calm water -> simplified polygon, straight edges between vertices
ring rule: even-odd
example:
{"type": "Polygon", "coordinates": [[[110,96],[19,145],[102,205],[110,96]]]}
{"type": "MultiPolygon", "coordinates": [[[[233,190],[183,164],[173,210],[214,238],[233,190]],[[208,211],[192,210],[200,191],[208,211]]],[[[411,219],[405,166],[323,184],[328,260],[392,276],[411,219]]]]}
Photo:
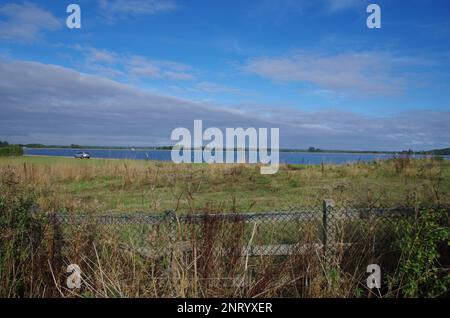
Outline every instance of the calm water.
{"type": "MultiPolygon", "coordinates": [[[[92,158],[129,159],[138,160],[148,160],[171,161],[171,151],[167,150],[124,150],[72,149],[63,149],[27,148],[23,150],[26,155],[57,156],[72,157],[78,152],[83,151],[89,152],[92,158]]],[[[319,164],[323,163],[336,164],[343,164],[361,161],[368,162],[376,160],[382,160],[392,158],[392,154],[365,154],[343,153],[311,153],[289,152],[280,152],[280,163],[297,164],[319,164]]],[[[415,155],[414,158],[420,158],[425,157],[420,155],[415,155]]],[[[445,159],[450,160],[450,156],[445,156],[445,159]]]]}

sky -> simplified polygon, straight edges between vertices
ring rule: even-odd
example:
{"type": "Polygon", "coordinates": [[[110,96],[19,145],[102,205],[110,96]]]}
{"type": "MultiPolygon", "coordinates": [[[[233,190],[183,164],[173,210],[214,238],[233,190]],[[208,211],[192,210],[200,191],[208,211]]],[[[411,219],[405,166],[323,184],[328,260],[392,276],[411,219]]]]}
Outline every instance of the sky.
{"type": "Polygon", "coordinates": [[[311,146],[323,149],[368,150],[422,150],[450,147],[450,2],[446,0],[247,0],[83,0],[21,1],[1,0],[0,5],[0,139],[15,143],[40,143],[56,145],[150,146],[172,144],[170,137],[172,130],[178,127],[192,128],[194,119],[202,119],[204,128],[280,128],[280,147],[304,149],[311,146]],[[366,8],[371,2],[381,6],[381,29],[368,29],[366,8]],[[81,7],[81,29],[68,29],[66,8],[72,2],[81,7]]]}

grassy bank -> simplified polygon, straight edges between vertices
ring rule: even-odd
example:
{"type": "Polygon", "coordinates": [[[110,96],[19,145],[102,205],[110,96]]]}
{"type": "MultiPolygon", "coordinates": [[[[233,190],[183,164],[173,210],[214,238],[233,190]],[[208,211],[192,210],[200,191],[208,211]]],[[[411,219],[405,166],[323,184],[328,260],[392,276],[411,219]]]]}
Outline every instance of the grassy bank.
{"type": "Polygon", "coordinates": [[[40,207],[45,210],[60,209],[75,211],[87,206],[104,211],[152,211],[159,212],[171,209],[180,212],[200,210],[206,206],[214,207],[219,211],[259,211],[282,210],[298,206],[320,205],[324,198],[333,198],[337,204],[348,205],[408,205],[413,206],[419,203],[450,203],[450,162],[430,159],[418,160],[399,159],[381,162],[318,166],[282,165],[279,172],[274,175],[261,175],[257,165],[209,165],[205,164],[189,165],[177,165],[167,162],[153,162],[118,160],[80,160],[52,157],[14,157],[12,158],[0,158],[0,173],[12,169],[35,190],[40,207]]]}

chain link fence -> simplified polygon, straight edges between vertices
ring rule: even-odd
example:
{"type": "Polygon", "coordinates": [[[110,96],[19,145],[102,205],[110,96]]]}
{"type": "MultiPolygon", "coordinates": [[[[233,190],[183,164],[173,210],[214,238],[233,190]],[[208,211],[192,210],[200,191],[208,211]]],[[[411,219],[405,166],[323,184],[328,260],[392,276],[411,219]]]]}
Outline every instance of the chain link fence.
{"type": "Polygon", "coordinates": [[[311,251],[321,256],[329,265],[338,265],[342,257],[370,249],[373,255],[385,252],[389,247],[395,227],[399,220],[414,215],[414,208],[369,208],[337,207],[332,200],[325,200],[322,207],[314,207],[302,208],[291,211],[283,211],[260,213],[199,214],[179,215],[172,211],[161,214],[149,213],[143,214],[137,213],[98,215],[55,214],[55,221],[64,233],[64,237],[76,237],[81,232],[92,233],[91,238],[84,241],[94,240],[114,246],[125,253],[136,253],[143,257],[153,259],[161,259],[176,252],[191,255],[195,253],[205,258],[226,258],[222,263],[231,262],[238,257],[272,257],[304,254],[311,251]]]}
{"type": "Polygon", "coordinates": [[[164,296],[179,295],[184,293],[234,296],[238,295],[257,296],[263,292],[278,291],[273,295],[312,295],[315,284],[330,284],[330,282],[318,282],[319,272],[330,279],[334,273],[348,273],[350,279],[355,272],[360,279],[365,280],[366,269],[369,264],[379,264],[386,268],[397,263],[401,251],[394,245],[399,227],[405,222],[414,222],[418,210],[410,207],[391,208],[336,206],[332,200],[325,200],[321,206],[299,208],[288,211],[279,211],[259,213],[219,213],[176,214],[173,210],[162,213],[53,214],[55,252],[64,263],[83,264],[86,280],[96,281],[104,279],[102,272],[117,273],[116,282],[126,280],[129,285],[137,284],[144,291],[154,290],[153,296],[164,290],[164,296]],[[137,272],[137,266],[141,274],[153,279],[142,278],[143,286],[136,283],[135,276],[123,273],[124,269],[137,272]],[[172,293],[175,287],[179,292],[172,293]]]}

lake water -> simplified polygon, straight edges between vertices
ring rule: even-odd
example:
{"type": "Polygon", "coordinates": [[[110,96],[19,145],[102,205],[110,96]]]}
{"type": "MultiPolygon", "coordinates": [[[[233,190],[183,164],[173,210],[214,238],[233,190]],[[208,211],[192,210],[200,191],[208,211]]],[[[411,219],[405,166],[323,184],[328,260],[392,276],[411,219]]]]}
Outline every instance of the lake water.
{"type": "MultiPolygon", "coordinates": [[[[113,149],[109,150],[99,149],[76,149],[54,148],[24,148],[24,155],[51,156],[73,157],[77,152],[84,151],[89,152],[92,158],[124,159],[141,160],[171,161],[171,150],[119,150],[113,149]]],[[[326,164],[340,164],[351,163],[360,161],[369,162],[376,160],[385,160],[393,157],[393,154],[366,154],[344,153],[313,153],[291,152],[280,152],[280,163],[293,164],[321,164],[322,162],[326,164]]],[[[425,156],[419,155],[414,155],[413,158],[422,158],[425,156]]],[[[445,156],[445,160],[450,160],[450,156],[445,156]]]]}

